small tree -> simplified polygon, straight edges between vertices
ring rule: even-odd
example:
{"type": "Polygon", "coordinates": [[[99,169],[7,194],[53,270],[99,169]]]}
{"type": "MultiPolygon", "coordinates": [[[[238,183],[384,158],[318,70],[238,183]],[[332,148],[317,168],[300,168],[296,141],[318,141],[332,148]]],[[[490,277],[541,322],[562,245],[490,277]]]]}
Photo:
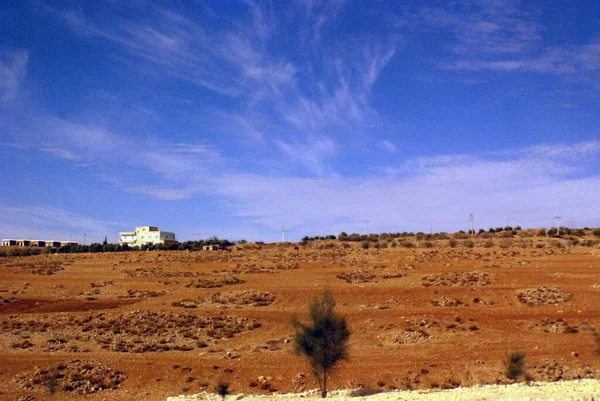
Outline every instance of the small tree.
{"type": "Polygon", "coordinates": [[[505,373],[507,377],[512,380],[515,380],[519,377],[524,375],[526,371],[526,353],[518,351],[516,352],[509,352],[506,358],[505,365],[506,363],[506,371],[505,373]]]}
{"type": "Polygon", "coordinates": [[[600,330],[599,332],[596,328],[593,333],[594,334],[594,338],[597,348],[595,349],[595,353],[599,358],[600,356],[600,330]]]}
{"type": "Polygon", "coordinates": [[[229,394],[229,382],[219,381],[215,387],[215,393],[219,395],[223,398],[225,398],[225,396],[229,394]]]}
{"type": "Polygon", "coordinates": [[[334,312],[335,302],[328,287],[323,293],[322,298],[315,298],[308,307],[309,323],[305,324],[299,321],[295,316],[292,320],[292,324],[295,329],[294,346],[295,352],[306,357],[312,369],[313,374],[318,382],[323,399],[327,396],[327,380],[333,368],[339,361],[348,359],[348,348],[347,344],[350,334],[347,323],[345,318],[334,312]]]}

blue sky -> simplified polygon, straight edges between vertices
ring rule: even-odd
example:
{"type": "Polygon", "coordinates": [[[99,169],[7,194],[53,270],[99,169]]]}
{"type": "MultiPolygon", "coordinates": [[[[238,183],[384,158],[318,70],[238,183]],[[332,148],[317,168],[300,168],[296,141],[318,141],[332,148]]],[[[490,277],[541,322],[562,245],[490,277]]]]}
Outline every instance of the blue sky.
{"type": "Polygon", "coordinates": [[[157,225],[184,240],[210,237],[277,241],[285,225],[288,239],[296,240],[305,235],[366,231],[366,219],[371,232],[408,231],[454,231],[468,228],[469,213],[473,213],[476,227],[494,227],[509,224],[530,227],[553,226],[553,216],[563,216],[562,224],[579,227],[600,225],[600,4],[596,1],[513,1],[509,0],[405,1],[262,1],[165,2],[161,1],[2,1],[0,9],[0,230],[2,238],[29,237],[98,241],[139,225],[157,225]]]}

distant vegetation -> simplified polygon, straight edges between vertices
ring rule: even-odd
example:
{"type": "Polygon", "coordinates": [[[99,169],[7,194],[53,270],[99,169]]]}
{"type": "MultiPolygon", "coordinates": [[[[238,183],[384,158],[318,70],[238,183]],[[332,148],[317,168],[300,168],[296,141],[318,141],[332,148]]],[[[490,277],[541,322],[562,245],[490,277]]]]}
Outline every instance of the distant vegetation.
{"type": "MultiPolygon", "coordinates": [[[[514,243],[524,248],[533,247],[540,249],[549,246],[560,248],[567,246],[573,247],[577,246],[594,247],[600,245],[600,228],[574,228],[560,227],[560,237],[556,227],[524,230],[519,226],[514,227],[506,226],[485,229],[481,228],[475,232],[467,232],[463,230],[453,233],[440,232],[427,234],[422,232],[373,233],[368,235],[363,234],[342,232],[337,236],[330,234],[322,236],[306,236],[302,238],[301,245],[308,246],[315,246],[319,249],[330,249],[340,246],[345,249],[350,248],[352,243],[363,249],[408,248],[432,248],[440,245],[440,241],[444,241],[442,246],[472,248],[476,246],[481,246],[487,248],[498,246],[506,248],[514,244],[512,239],[520,239],[520,243],[514,243]],[[568,241],[560,242],[533,242],[535,238],[550,238],[560,238],[568,241]],[[341,245],[334,244],[339,241],[341,245]]],[[[53,253],[91,253],[162,250],[167,251],[181,250],[200,251],[205,245],[219,245],[223,250],[236,245],[244,245],[249,243],[245,240],[232,241],[214,236],[205,240],[178,242],[154,245],[150,244],[139,247],[130,247],[126,245],[106,243],[94,243],[90,245],[64,245],[58,248],[12,247],[3,247],[0,251],[0,257],[15,256],[28,256],[53,253]]],[[[278,246],[291,246],[295,244],[289,243],[278,243],[278,246]]],[[[264,246],[264,242],[255,242],[253,246],[264,246]]]]}
{"type": "Polygon", "coordinates": [[[43,254],[60,253],[91,253],[116,252],[162,250],[184,250],[197,251],[201,250],[204,245],[218,245],[224,248],[239,244],[244,244],[248,242],[244,240],[233,242],[226,239],[220,239],[216,236],[205,240],[178,242],[174,242],[166,244],[150,244],[139,247],[131,247],[125,244],[97,243],[93,243],[89,245],[74,244],[64,245],[58,248],[52,247],[43,247],[39,248],[33,247],[11,247],[6,251],[0,251],[0,257],[15,256],[30,256],[43,254]]]}

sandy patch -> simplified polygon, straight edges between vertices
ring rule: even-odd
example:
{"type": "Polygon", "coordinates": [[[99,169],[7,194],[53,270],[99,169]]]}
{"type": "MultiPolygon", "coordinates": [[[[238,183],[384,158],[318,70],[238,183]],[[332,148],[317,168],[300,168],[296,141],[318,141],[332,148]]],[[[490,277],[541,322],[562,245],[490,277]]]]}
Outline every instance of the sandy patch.
{"type": "MultiPolygon", "coordinates": [[[[358,400],[381,401],[419,400],[436,401],[468,401],[475,400],[516,401],[528,400],[579,401],[597,399],[600,395],[600,381],[587,379],[585,380],[554,382],[538,382],[528,385],[523,383],[508,385],[490,385],[444,390],[438,390],[398,391],[381,393],[362,397],[351,397],[352,390],[332,391],[327,400],[358,400]]],[[[319,394],[315,389],[304,393],[273,395],[269,396],[261,395],[232,395],[225,397],[227,401],[243,399],[248,401],[260,400],[296,401],[310,399],[320,399],[319,394]]],[[[197,401],[201,400],[214,401],[220,401],[221,397],[215,394],[207,393],[202,393],[189,396],[168,397],[167,401],[197,401]]]]}

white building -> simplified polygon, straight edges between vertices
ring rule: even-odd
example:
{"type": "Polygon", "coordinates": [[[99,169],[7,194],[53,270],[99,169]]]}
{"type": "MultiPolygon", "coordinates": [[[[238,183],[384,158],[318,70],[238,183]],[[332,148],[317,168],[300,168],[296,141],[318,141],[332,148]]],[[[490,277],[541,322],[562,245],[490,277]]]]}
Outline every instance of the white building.
{"type": "Polygon", "coordinates": [[[136,227],[135,231],[129,232],[119,232],[119,243],[122,245],[126,244],[131,247],[136,246],[140,247],[145,244],[163,244],[177,241],[174,233],[164,231],[160,231],[157,227],[151,226],[142,226],[140,227],[136,227]]]}

